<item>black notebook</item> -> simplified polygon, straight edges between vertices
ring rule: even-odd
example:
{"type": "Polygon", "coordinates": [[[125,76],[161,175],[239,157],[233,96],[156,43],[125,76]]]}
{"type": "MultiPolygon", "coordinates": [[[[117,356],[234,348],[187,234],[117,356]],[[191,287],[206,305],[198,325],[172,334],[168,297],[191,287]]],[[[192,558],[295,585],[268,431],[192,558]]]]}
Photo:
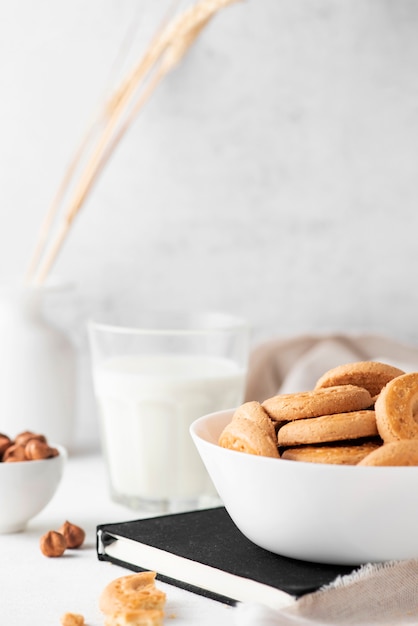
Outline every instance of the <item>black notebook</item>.
{"type": "Polygon", "coordinates": [[[258,547],[244,536],[234,524],[224,507],[161,516],[119,523],[104,524],[97,526],[97,555],[100,560],[109,561],[135,571],[148,570],[157,571],[157,579],[232,605],[240,601],[252,601],[276,608],[282,606],[293,597],[305,594],[333,581],[336,577],[353,571],[353,567],[312,563],[280,556],[258,547]]]}

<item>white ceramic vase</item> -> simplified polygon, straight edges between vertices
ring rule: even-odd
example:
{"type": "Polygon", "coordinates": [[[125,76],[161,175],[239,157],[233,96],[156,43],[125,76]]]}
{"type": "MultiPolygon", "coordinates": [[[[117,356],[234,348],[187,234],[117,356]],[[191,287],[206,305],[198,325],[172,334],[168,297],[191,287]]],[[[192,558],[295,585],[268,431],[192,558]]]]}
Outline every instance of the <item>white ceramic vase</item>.
{"type": "MultiPolygon", "coordinates": [[[[12,437],[22,431],[27,430],[45,434],[51,442],[71,447],[73,438],[75,405],[75,380],[76,368],[75,349],[64,332],[54,326],[45,318],[43,310],[44,297],[54,289],[42,288],[17,288],[1,290],[0,295],[0,431],[12,437]]],[[[53,297],[59,297],[60,293],[55,293],[53,297]]]]}

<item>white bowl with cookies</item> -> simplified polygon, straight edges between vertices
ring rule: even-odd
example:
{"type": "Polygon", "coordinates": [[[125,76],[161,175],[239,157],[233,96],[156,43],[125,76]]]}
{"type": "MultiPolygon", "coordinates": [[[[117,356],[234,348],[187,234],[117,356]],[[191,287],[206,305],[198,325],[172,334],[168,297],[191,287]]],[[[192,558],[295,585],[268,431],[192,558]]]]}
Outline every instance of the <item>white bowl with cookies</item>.
{"type": "Polygon", "coordinates": [[[13,441],[6,435],[0,434],[0,534],[20,532],[25,529],[29,521],[43,510],[55,494],[62,478],[67,457],[66,449],[60,445],[50,445],[44,436],[26,431],[25,433],[19,433],[13,441]]]}
{"type": "Polygon", "coordinates": [[[235,524],[246,537],[264,549],[288,557],[321,563],[350,565],[418,557],[418,421],[414,418],[418,399],[418,373],[408,374],[384,364],[363,362],[342,366],[324,374],[313,390],[296,394],[277,395],[262,402],[247,402],[237,409],[215,413],[197,419],[191,426],[191,435],[223,503],[235,524]]]}

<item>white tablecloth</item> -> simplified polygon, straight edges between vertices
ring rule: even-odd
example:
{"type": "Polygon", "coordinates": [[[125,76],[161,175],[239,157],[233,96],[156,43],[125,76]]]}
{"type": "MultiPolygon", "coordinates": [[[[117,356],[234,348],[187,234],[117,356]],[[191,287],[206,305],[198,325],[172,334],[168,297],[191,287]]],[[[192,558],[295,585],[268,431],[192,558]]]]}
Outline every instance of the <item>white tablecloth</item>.
{"type": "MultiPolygon", "coordinates": [[[[0,555],[1,623],[10,626],[59,626],[61,615],[67,612],[82,613],[88,626],[102,626],[104,619],[98,608],[98,598],[105,585],[116,577],[129,574],[129,570],[97,560],[95,546],[95,530],[97,524],[135,519],[138,515],[121,506],[111,502],[107,490],[103,463],[100,454],[78,454],[70,457],[62,481],[54,498],[44,510],[30,522],[25,532],[0,536],[0,555]],[[66,519],[86,529],[86,540],[82,549],[69,551],[61,558],[46,558],[39,550],[39,539],[46,531],[58,528],[66,519]]],[[[233,623],[234,610],[228,606],[188,592],[173,586],[158,582],[158,586],[167,593],[166,623],[177,626],[200,625],[221,626],[233,623]]]]}

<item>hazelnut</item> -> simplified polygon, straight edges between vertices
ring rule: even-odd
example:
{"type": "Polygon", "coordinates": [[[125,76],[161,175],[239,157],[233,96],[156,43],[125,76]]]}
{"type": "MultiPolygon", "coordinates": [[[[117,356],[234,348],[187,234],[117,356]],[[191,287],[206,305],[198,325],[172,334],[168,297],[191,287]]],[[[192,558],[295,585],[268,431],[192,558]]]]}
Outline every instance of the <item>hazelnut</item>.
{"type": "Polygon", "coordinates": [[[11,440],[7,435],[0,433],[0,460],[1,460],[4,454],[4,453],[7,449],[9,447],[13,444],[11,440]]]}
{"type": "Polygon", "coordinates": [[[62,626],[83,626],[85,625],[84,616],[79,614],[71,613],[64,613],[66,614],[62,615],[60,620],[62,626]]]}
{"type": "Polygon", "coordinates": [[[41,551],[45,556],[50,557],[60,557],[64,552],[67,546],[66,541],[64,537],[61,533],[54,531],[49,531],[41,537],[40,542],[40,547],[41,551]]]}
{"type": "Polygon", "coordinates": [[[25,450],[24,446],[20,445],[13,444],[8,447],[5,451],[3,457],[3,462],[18,462],[26,460],[25,450]]]}
{"type": "Polygon", "coordinates": [[[66,520],[58,531],[60,533],[64,536],[68,548],[79,548],[83,544],[85,537],[85,531],[80,527],[67,521],[66,520]]]}
{"type": "Polygon", "coordinates": [[[29,440],[34,439],[46,443],[46,438],[44,435],[32,432],[33,431],[26,431],[19,433],[15,438],[15,439],[14,443],[18,445],[26,445],[26,444],[29,440]]]}
{"type": "Polygon", "coordinates": [[[52,448],[45,442],[41,441],[37,439],[30,439],[24,447],[26,458],[29,460],[35,460],[46,459],[54,456],[53,451],[56,450],[52,448]]]}

